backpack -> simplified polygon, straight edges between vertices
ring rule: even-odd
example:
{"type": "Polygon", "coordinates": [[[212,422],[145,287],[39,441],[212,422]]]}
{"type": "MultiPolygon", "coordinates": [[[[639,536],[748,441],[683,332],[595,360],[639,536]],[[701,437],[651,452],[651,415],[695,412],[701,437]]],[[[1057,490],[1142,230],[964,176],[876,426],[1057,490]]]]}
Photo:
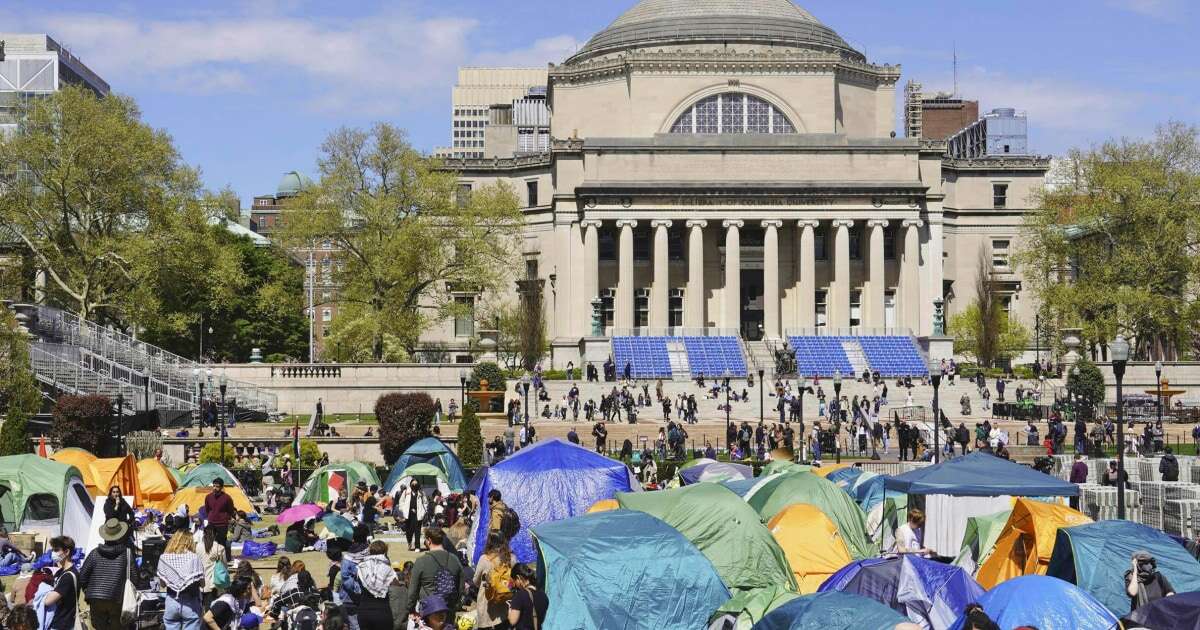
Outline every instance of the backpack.
{"type": "Polygon", "coordinates": [[[433,583],[432,594],[436,594],[442,596],[448,603],[451,599],[451,596],[458,591],[458,586],[454,577],[448,566],[438,562],[436,556],[431,556],[438,565],[438,569],[434,576],[433,583]]]}
{"type": "Polygon", "coordinates": [[[511,540],[516,536],[520,528],[520,521],[518,515],[510,508],[506,507],[501,517],[499,532],[507,539],[511,540]]]}
{"type": "Polygon", "coordinates": [[[512,592],[510,586],[512,566],[498,563],[495,563],[489,573],[488,580],[485,584],[485,595],[489,604],[501,604],[510,600],[512,596],[512,592]]]}
{"type": "Polygon", "coordinates": [[[317,630],[319,626],[319,618],[316,612],[311,608],[303,606],[292,615],[290,624],[288,626],[290,630],[317,630]]]}

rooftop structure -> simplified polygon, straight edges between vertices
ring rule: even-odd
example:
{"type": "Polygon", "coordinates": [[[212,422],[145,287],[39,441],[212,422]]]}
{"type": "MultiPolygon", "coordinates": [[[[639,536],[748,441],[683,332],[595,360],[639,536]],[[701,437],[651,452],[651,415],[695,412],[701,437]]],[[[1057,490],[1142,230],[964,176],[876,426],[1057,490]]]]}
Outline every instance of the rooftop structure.
{"type": "Polygon", "coordinates": [[[51,94],[68,85],[78,85],[88,88],[99,96],[106,96],[110,91],[110,86],[67,49],[46,34],[30,34],[0,33],[1,52],[0,57],[0,128],[14,125],[13,110],[23,99],[51,94]]]}
{"type": "Polygon", "coordinates": [[[1028,130],[1027,115],[1012,108],[997,108],[965,127],[948,139],[948,155],[957,158],[971,158],[994,157],[1014,155],[1019,156],[1028,155],[1028,130]]]}

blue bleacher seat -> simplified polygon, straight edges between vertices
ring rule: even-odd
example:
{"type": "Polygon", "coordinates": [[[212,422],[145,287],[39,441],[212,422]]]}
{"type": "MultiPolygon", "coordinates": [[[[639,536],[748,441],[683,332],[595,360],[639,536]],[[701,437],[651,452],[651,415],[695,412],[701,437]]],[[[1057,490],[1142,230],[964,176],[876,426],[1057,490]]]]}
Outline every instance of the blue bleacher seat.
{"type": "Polygon", "coordinates": [[[683,338],[688,357],[691,375],[695,377],[702,374],[709,378],[722,378],[727,372],[733,377],[741,378],[746,376],[747,372],[745,361],[738,338],[733,336],[722,336],[704,337],[688,336],[683,338]]]}
{"type": "Polygon", "coordinates": [[[840,371],[842,375],[849,377],[853,374],[853,369],[842,346],[842,338],[830,336],[800,336],[788,338],[795,353],[798,373],[807,376],[817,376],[832,377],[834,373],[840,371]]]}
{"type": "Polygon", "coordinates": [[[626,363],[630,365],[631,376],[636,379],[672,378],[666,337],[612,337],[613,355],[618,377],[623,376],[626,363]]]}

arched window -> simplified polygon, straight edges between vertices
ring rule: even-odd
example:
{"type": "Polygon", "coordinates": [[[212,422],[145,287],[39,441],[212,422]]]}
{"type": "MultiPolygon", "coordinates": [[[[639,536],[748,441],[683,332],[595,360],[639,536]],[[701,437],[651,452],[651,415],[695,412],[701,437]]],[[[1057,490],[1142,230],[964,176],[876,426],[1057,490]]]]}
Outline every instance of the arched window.
{"type": "Polygon", "coordinates": [[[795,126],[779,110],[763,99],[743,93],[731,92],[707,97],[697,102],[682,114],[673,124],[670,132],[674,134],[792,134],[796,133],[795,126]]]}

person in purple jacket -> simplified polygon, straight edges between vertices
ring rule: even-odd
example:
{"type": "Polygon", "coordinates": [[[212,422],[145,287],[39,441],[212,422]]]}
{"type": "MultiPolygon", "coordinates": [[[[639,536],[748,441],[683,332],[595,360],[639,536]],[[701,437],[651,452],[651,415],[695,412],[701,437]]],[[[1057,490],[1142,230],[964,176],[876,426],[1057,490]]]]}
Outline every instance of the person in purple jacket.
{"type": "MultiPolygon", "coordinates": [[[[1076,484],[1082,484],[1087,482],[1088,474],[1088,466],[1083,460],[1083,455],[1080,453],[1076,453],[1074,463],[1070,471],[1069,482],[1076,484]]],[[[1079,510],[1079,497],[1070,497],[1070,506],[1074,509],[1079,510]]]]}

